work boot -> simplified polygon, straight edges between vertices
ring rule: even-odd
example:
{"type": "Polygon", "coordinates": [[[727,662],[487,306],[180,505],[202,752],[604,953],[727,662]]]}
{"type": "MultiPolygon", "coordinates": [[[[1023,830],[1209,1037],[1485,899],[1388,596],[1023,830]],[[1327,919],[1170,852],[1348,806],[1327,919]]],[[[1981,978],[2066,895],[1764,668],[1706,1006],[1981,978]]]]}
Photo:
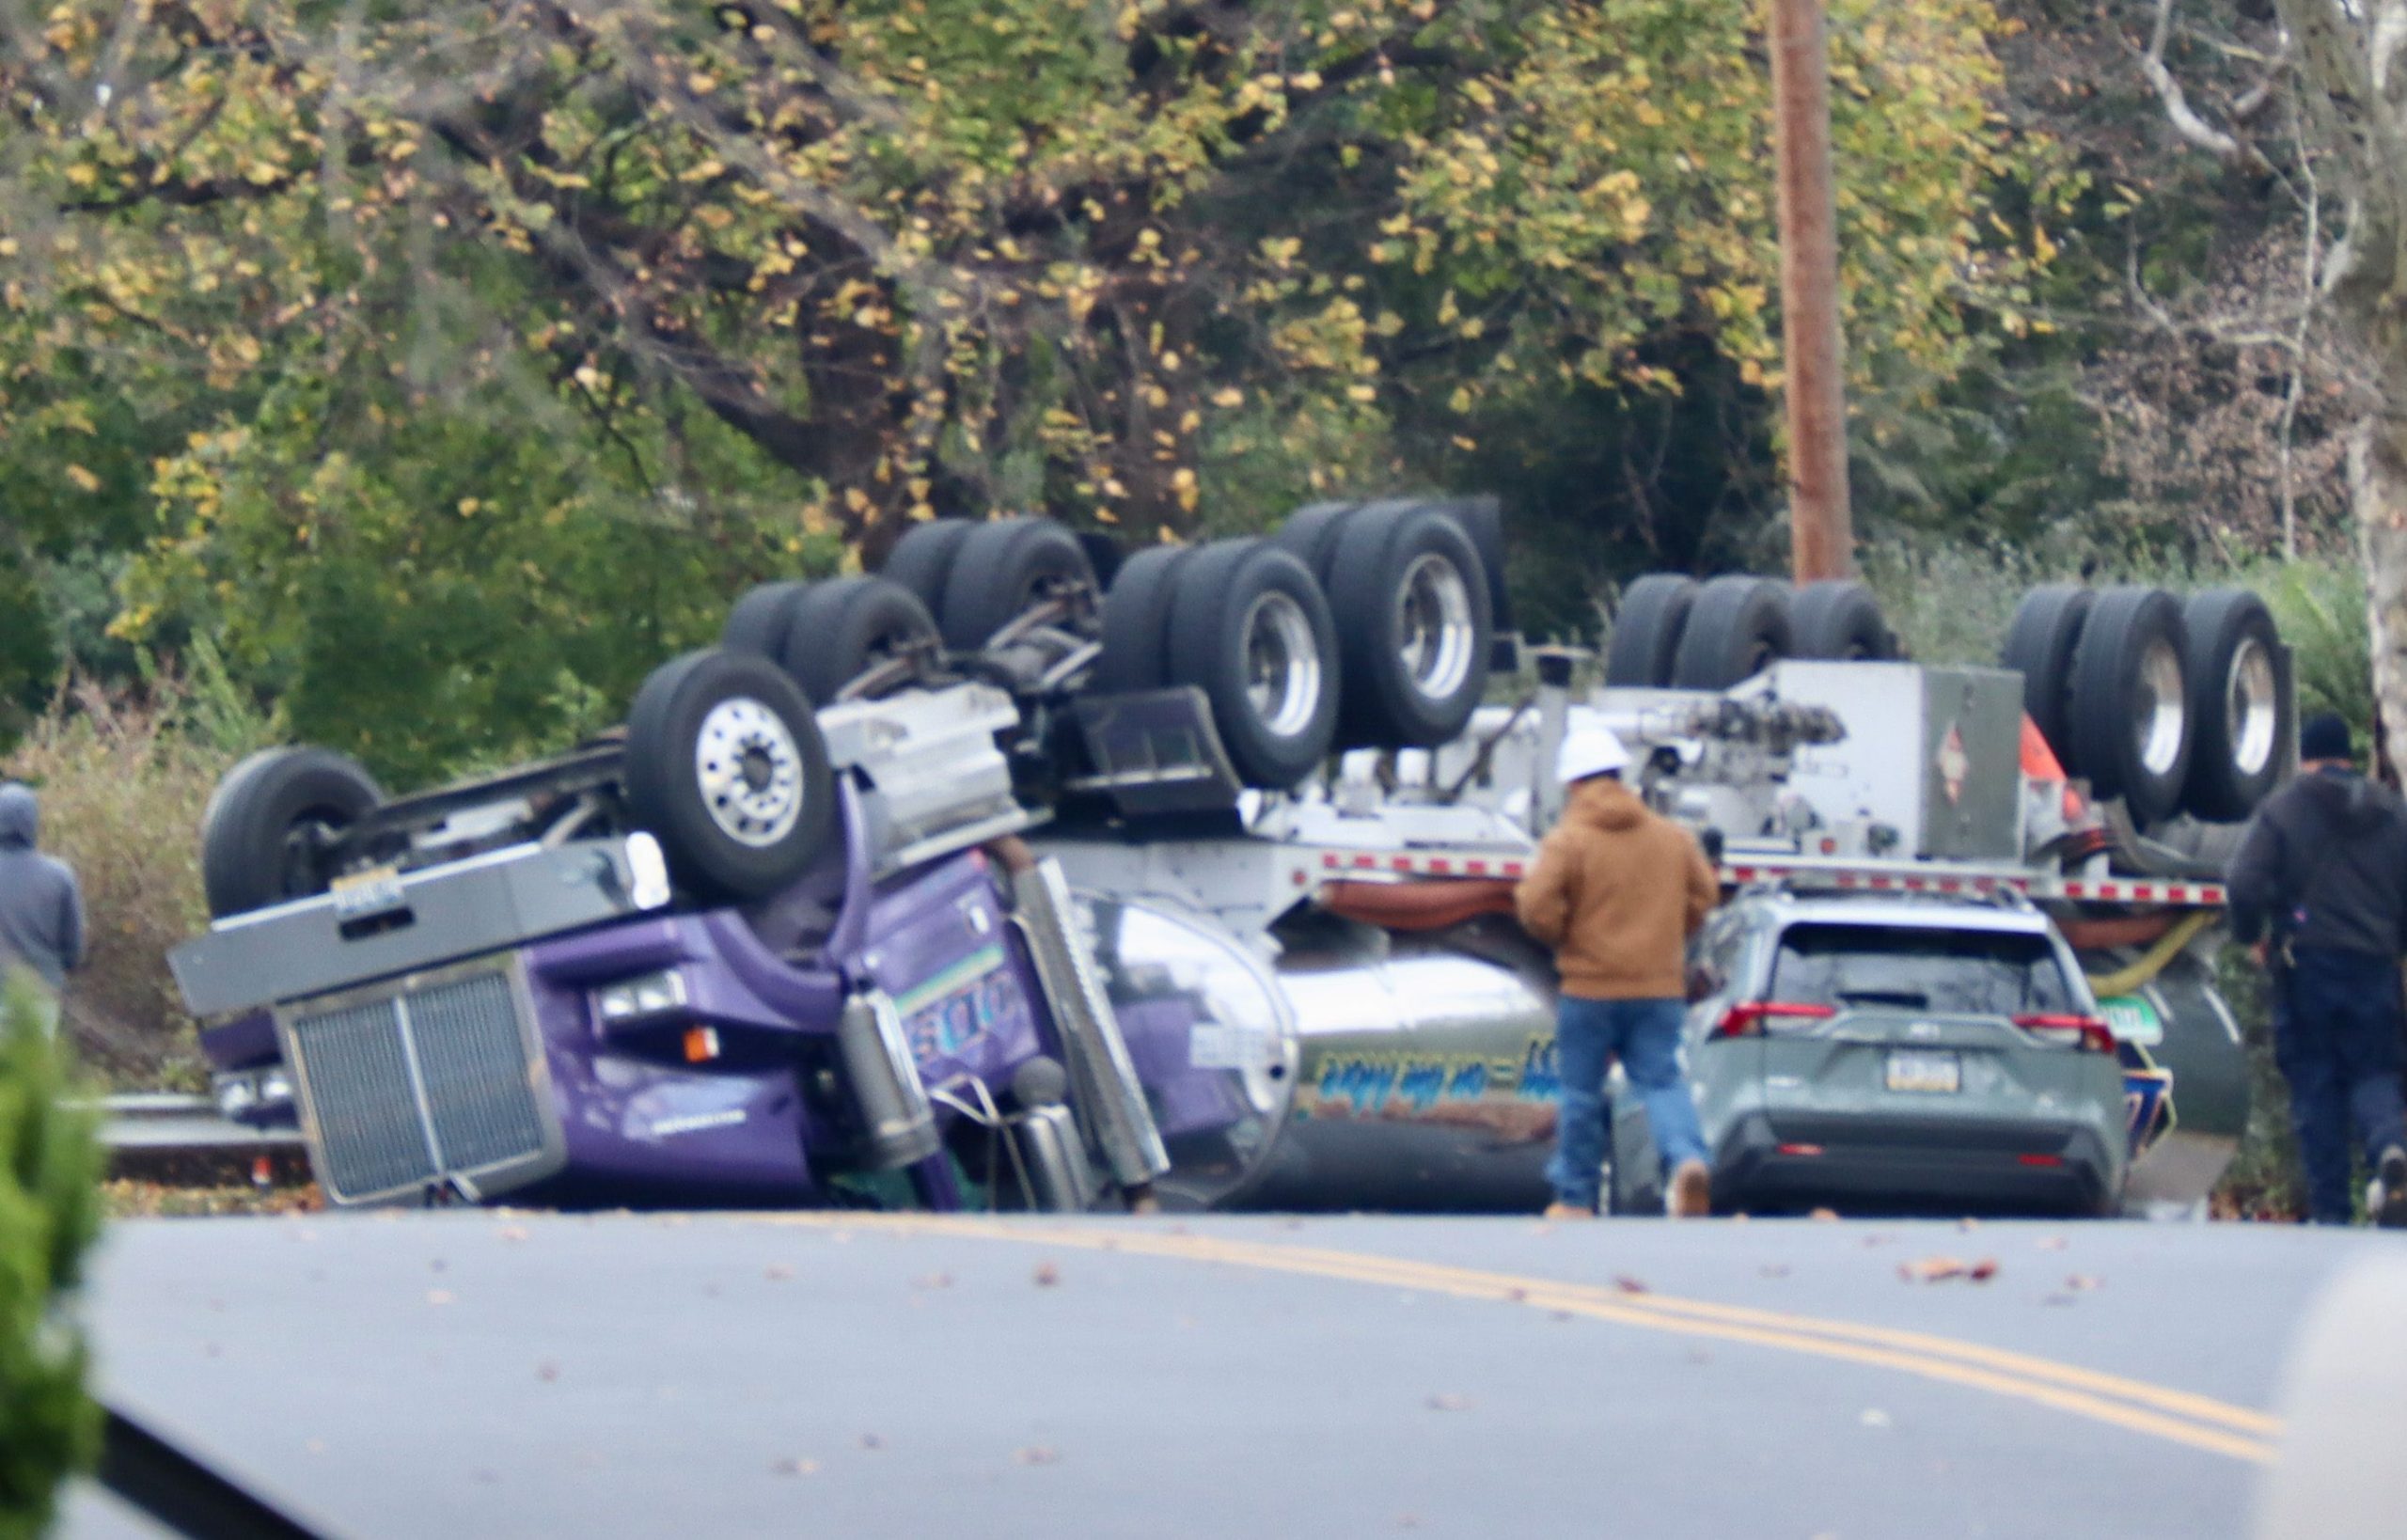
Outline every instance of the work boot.
{"type": "Polygon", "coordinates": [[[2395,1229],[2407,1228],[2407,1149],[2394,1144],[2385,1150],[2378,1162],[2376,1183],[2380,1194],[2370,1204],[2375,1221],[2380,1227],[2395,1229]]]}
{"type": "Polygon", "coordinates": [[[1673,1218],[1703,1218],[1710,1215],[1710,1175],[1708,1168],[1704,1161],[1693,1158],[1681,1162],[1673,1173],[1667,1199],[1667,1212],[1673,1218]]]}
{"type": "Polygon", "coordinates": [[[1547,1221],[1587,1219],[1594,1219],[1597,1216],[1595,1208],[1557,1201],[1550,1203],[1544,1211],[1542,1218],[1547,1221]]]}

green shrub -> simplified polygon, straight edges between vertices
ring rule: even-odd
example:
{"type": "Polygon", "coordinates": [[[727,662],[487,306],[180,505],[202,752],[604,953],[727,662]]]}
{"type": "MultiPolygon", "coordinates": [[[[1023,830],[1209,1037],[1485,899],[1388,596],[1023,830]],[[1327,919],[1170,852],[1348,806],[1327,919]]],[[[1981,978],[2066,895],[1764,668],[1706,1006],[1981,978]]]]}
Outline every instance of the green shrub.
{"type": "Polygon", "coordinates": [[[89,1465],[99,1447],[99,1413],[83,1390],[87,1358],[81,1336],[63,1312],[64,1300],[79,1281],[81,1261],[101,1222],[97,1188],[101,1159],[88,1115],[64,1109],[67,1069],[43,1026],[33,986],[20,978],[0,990],[0,1540],[31,1540],[48,1530],[61,1479],[89,1465]]]}

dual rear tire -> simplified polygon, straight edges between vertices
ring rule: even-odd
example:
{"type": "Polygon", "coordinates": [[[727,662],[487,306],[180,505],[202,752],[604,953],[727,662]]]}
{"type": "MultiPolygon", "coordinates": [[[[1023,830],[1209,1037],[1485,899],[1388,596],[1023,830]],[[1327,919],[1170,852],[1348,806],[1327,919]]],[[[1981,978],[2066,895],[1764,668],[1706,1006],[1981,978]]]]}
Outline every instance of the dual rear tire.
{"type": "Polygon", "coordinates": [[[2122,798],[2135,821],[2147,825],[2184,811],[2210,823],[2244,820],[2273,789],[2286,767],[2284,742],[2295,715],[2276,627],[2260,597],[2234,587],[2206,590],[2183,602],[2162,589],[2132,585],[2095,592],[2074,584],[2051,584],[2027,593],[2010,626],[2001,662],[2024,676],[2025,710],[2070,775],[2086,778],[2098,796],[2122,798]]]}
{"type": "Polygon", "coordinates": [[[1616,612],[1606,656],[1605,678],[1609,686],[1720,690],[1738,684],[1779,659],[1885,660],[1898,656],[1897,642],[1869,589],[1852,580],[1823,581],[1795,590],[1776,580],[1732,574],[1702,582],[1681,574],[1655,574],[1637,578],[1625,591],[1616,612]]]}
{"type": "Polygon", "coordinates": [[[722,630],[721,646],[729,652],[766,658],[779,666],[815,706],[831,703],[864,675],[914,651],[940,645],[938,623],[914,591],[882,576],[850,576],[815,583],[781,582],[760,585],[737,602],[722,630]]]}
{"type": "Polygon", "coordinates": [[[1233,768],[1249,785],[1289,788],[1310,776],[1329,753],[1336,733],[1340,698],[1339,649],[1330,607],[1311,573],[1294,555],[1266,541],[1242,538],[1198,547],[1155,547],[1127,559],[1104,602],[1102,652],[1093,679],[1098,689],[1128,691],[1190,684],[1203,693],[1233,768]]]}
{"type": "Polygon", "coordinates": [[[1495,582],[1480,549],[1482,525],[1455,504],[1398,499],[1366,503],[1323,503],[1301,509],[1276,536],[1142,551],[1124,561],[1104,602],[1096,688],[1128,690],[1185,684],[1203,690],[1234,768],[1250,784],[1279,790],[1304,780],[1337,747],[1429,747],[1458,736],[1484,695],[1494,636],[1495,582]]]}

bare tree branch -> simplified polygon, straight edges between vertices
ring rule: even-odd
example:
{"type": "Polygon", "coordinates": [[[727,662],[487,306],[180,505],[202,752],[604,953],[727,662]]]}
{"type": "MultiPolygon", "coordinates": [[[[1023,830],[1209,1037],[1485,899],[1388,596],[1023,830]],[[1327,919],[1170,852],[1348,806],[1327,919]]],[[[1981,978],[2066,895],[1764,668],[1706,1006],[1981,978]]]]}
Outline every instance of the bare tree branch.
{"type": "Polygon", "coordinates": [[[2141,71],[2161,100],[2171,126],[2184,140],[2230,165],[2247,164],[2257,159],[2252,148],[2231,134],[2210,124],[2190,104],[2184,89],[2164,64],[2163,54],[2172,24],[2174,0],[2156,0],[2155,22],[2148,46],[2140,59],[2141,71]]]}

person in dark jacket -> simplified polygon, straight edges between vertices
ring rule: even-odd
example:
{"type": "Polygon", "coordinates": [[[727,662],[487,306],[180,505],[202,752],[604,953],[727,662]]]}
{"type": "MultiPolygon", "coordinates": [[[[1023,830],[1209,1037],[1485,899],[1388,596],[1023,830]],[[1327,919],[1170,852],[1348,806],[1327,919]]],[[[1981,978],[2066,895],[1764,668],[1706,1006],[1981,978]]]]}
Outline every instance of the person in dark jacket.
{"type": "Polygon", "coordinates": [[[39,851],[39,801],[30,788],[17,783],[0,784],[0,977],[18,970],[28,971],[54,1000],[67,972],[81,966],[85,951],[85,912],[79,886],[73,872],[63,863],[39,851]]]}
{"type": "Polygon", "coordinates": [[[2358,773],[2349,729],[2340,717],[2326,713],[2308,720],[2301,733],[2301,776],[2261,804],[2230,864],[2227,884],[2233,933],[2271,972],[2276,1061],[2290,1088],[2292,1114],[2315,1222],[2346,1224],[2352,1217],[2352,1127],[2376,1174],[2374,1215],[2384,1227],[2407,1226],[2407,1104],[2402,1104],[2401,1067],[2407,1053],[2399,958],[2407,946],[2407,809],[2394,794],[2358,773]]]}

